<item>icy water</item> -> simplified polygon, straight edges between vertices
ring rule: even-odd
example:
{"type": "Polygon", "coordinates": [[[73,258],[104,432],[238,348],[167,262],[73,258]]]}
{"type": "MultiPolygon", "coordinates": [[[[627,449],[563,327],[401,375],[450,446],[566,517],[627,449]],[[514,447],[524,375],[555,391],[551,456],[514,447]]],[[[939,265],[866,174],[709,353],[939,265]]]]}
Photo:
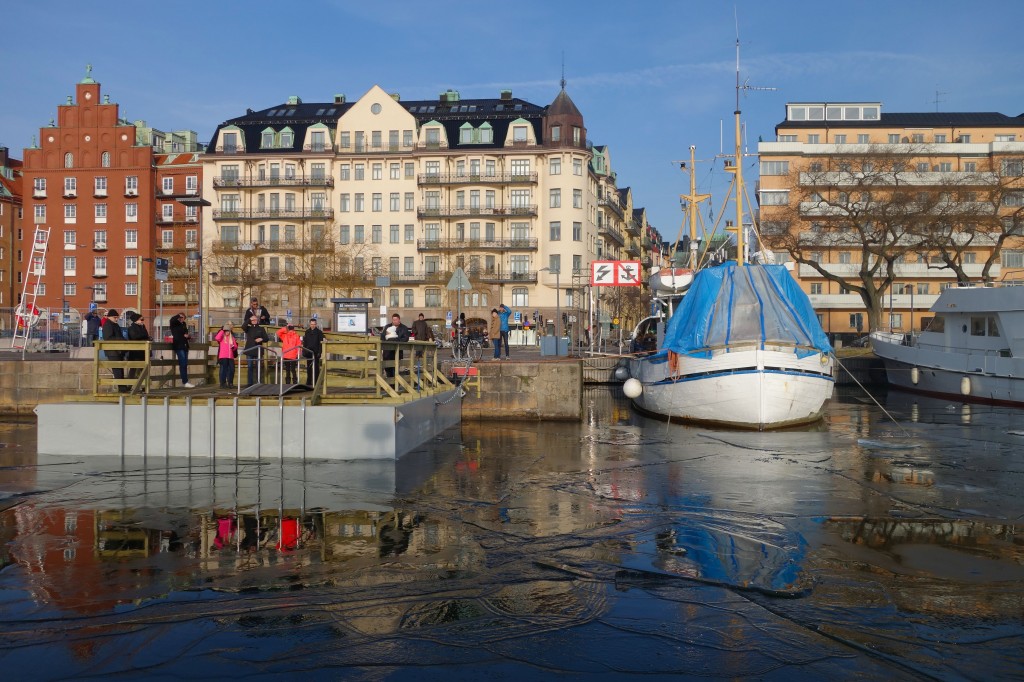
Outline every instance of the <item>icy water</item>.
{"type": "Polygon", "coordinates": [[[372,680],[686,679],[1022,679],[1024,669],[1024,412],[891,393],[883,402],[896,424],[862,395],[839,396],[816,429],[776,433],[728,432],[654,422],[632,414],[622,396],[604,388],[587,391],[588,417],[584,424],[467,423],[395,463],[248,462],[147,459],[77,461],[36,457],[34,424],[0,424],[0,667],[4,679],[287,679],[304,673],[316,678],[372,680]]]}

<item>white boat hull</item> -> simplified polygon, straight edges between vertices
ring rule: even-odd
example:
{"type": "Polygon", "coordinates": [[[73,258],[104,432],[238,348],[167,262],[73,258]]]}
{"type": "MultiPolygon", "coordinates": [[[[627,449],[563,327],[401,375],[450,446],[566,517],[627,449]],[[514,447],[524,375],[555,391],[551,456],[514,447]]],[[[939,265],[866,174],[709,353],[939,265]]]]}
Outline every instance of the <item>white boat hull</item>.
{"type": "Polygon", "coordinates": [[[831,397],[834,388],[833,357],[818,353],[799,359],[792,350],[751,349],[716,353],[709,359],[679,356],[675,370],[671,369],[666,354],[637,359],[630,363],[630,375],[641,382],[642,393],[632,400],[638,409],[673,419],[711,423],[740,428],[771,429],[811,422],[820,418],[825,401],[831,397]]]}

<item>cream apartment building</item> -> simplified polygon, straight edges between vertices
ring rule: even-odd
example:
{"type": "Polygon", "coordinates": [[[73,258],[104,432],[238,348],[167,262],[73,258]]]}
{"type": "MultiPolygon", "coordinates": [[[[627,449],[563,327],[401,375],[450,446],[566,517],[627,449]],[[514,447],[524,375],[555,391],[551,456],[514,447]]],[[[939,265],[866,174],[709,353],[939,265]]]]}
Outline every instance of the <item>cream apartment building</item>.
{"type": "MultiPolygon", "coordinates": [[[[554,318],[556,309],[580,309],[592,259],[626,256],[626,215],[632,216],[633,206],[624,206],[603,147],[599,153],[588,142],[584,119],[563,88],[547,107],[533,104],[504,91],[492,99],[463,99],[458,92],[447,90],[435,100],[407,101],[376,86],[353,102],[338,94],[331,103],[306,103],[293,96],[286,103],[229,120],[219,126],[204,158],[204,197],[212,203],[203,218],[203,261],[208,280],[212,320],[232,319],[256,295],[276,318],[308,319],[311,313],[329,316],[333,297],[367,297],[410,320],[421,312],[434,321],[459,308],[472,317],[484,318],[501,302],[531,317],[554,318]],[[456,268],[463,268],[471,283],[460,301],[446,287],[456,268]]],[[[633,228],[644,235],[647,225],[633,228]]]]}
{"type": "MultiPolygon", "coordinates": [[[[806,253],[830,271],[852,277],[861,268],[861,244],[840,238],[822,239],[837,212],[864,210],[865,206],[887,202],[895,185],[912,186],[932,211],[944,210],[953,216],[955,204],[973,211],[999,188],[1000,205],[990,210],[999,215],[1008,232],[1019,229],[1024,193],[1015,190],[1024,171],[1024,116],[1012,117],[997,113],[884,113],[881,102],[788,102],[785,120],[776,126],[776,141],[759,142],[760,174],[758,193],[762,226],[783,225],[788,235],[800,235],[806,253]],[[890,172],[872,188],[864,179],[888,164],[890,172]]],[[[884,296],[883,327],[904,331],[919,330],[930,317],[928,311],[943,287],[954,285],[957,277],[933,251],[903,254],[895,265],[893,286],[884,296]]],[[[861,297],[830,280],[808,264],[795,263],[793,273],[814,304],[825,331],[843,334],[869,330],[861,297]]],[[[1024,277],[1024,241],[1013,236],[1006,240],[988,274],[994,280],[1024,277]]],[[[994,240],[977,236],[963,249],[962,260],[965,274],[977,282],[995,246],[994,240]]],[[[769,238],[769,243],[784,260],[788,254],[769,238]]]]}

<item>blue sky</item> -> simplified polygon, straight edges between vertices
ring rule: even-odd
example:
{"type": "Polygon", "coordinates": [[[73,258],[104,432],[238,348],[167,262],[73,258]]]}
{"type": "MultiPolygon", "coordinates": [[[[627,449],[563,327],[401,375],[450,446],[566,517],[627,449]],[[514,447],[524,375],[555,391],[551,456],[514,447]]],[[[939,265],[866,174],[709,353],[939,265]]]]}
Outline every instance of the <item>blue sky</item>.
{"type": "MultiPolygon", "coordinates": [[[[742,45],[741,79],[776,91],[752,92],[741,101],[751,152],[759,136],[770,140],[789,100],[882,101],[883,112],[936,111],[936,90],[943,111],[995,111],[1015,116],[1024,112],[1021,34],[1024,6],[1022,0],[903,0],[844,2],[817,0],[652,0],[622,1],[522,0],[512,3],[312,0],[308,2],[228,2],[122,3],[43,0],[7,0],[0,15],[4,38],[0,45],[0,140],[18,157],[84,75],[85,63],[126,116],[166,130],[191,128],[206,142],[220,121],[300,95],[304,101],[328,101],[337,92],[354,99],[376,84],[407,99],[432,99],[449,87],[468,97],[490,97],[505,89],[536,104],[549,104],[558,92],[564,54],[567,90],[584,115],[591,141],[609,146],[620,185],[633,187],[635,201],[668,239],[676,236],[681,219],[678,196],[689,182],[677,167],[694,143],[699,159],[711,159],[720,149],[720,127],[724,121],[726,149],[731,147],[737,12],[742,45]]],[[[713,192],[716,215],[728,180],[719,162],[698,164],[700,190],[713,192]]]]}

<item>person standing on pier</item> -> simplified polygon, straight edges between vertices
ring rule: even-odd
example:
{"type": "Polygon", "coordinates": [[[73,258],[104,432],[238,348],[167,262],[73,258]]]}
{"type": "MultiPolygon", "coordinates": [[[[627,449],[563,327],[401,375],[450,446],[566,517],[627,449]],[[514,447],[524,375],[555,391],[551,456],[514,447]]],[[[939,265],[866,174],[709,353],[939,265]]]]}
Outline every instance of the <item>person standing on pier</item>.
{"type": "MultiPolygon", "coordinates": [[[[128,312],[127,316],[130,322],[127,330],[128,340],[147,342],[152,339],[144,323],[144,317],[135,312],[128,312]]],[[[145,360],[145,350],[133,350],[127,352],[127,360],[136,362],[145,360]]],[[[140,374],[141,368],[132,368],[129,372],[129,378],[134,379],[140,374]]]]}
{"type": "Polygon", "coordinates": [[[216,334],[214,339],[218,345],[219,382],[221,388],[230,388],[234,382],[235,360],[238,354],[238,344],[234,336],[232,325],[228,322],[216,334]]]}
{"type": "MultiPolygon", "coordinates": [[[[405,325],[401,321],[400,315],[396,313],[392,315],[392,322],[384,330],[382,334],[383,341],[388,342],[408,342],[410,338],[410,329],[405,325]]],[[[385,370],[388,377],[393,377],[395,373],[394,361],[396,357],[396,350],[383,350],[382,355],[386,365],[385,370]]],[[[401,353],[398,353],[398,358],[401,359],[401,353]]]]}
{"type": "Polygon", "coordinates": [[[101,326],[103,321],[95,310],[90,310],[85,317],[87,340],[89,346],[92,346],[99,337],[101,326]]]}
{"type": "Polygon", "coordinates": [[[509,360],[509,339],[510,333],[509,318],[513,312],[503,303],[498,306],[498,315],[500,322],[500,332],[501,342],[504,347],[505,360],[509,360]]]}
{"type": "Polygon", "coordinates": [[[182,387],[187,388],[193,388],[196,386],[190,382],[188,376],[188,360],[190,335],[186,321],[186,317],[184,313],[180,313],[172,318],[169,325],[172,338],[172,348],[177,359],[182,387]]]}
{"type": "Polygon", "coordinates": [[[270,324],[270,315],[266,307],[260,305],[257,297],[252,297],[250,303],[250,307],[245,310],[243,314],[242,325],[244,327],[252,316],[256,316],[258,320],[258,325],[263,325],[270,324]]]}
{"type": "Polygon", "coordinates": [[[492,308],[491,313],[491,317],[488,323],[488,336],[493,346],[493,360],[500,360],[501,352],[502,337],[500,329],[500,320],[498,310],[492,308]]]}
{"type": "Polygon", "coordinates": [[[317,319],[314,318],[309,321],[308,327],[302,338],[303,355],[306,359],[306,384],[310,386],[314,386],[320,365],[320,360],[322,352],[323,337],[323,331],[319,328],[317,319]]]}
{"type": "Polygon", "coordinates": [[[245,343],[244,350],[247,360],[247,388],[256,383],[258,378],[263,379],[259,375],[262,358],[262,346],[270,341],[269,336],[266,331],[261,325],[259,315],[253,314],[243,325],[243,331],[245,335],[245,343]]]}
{"type": "MultiPolygon", "coordinates": [[[[124,341],[123,331],[117,321],[119,317],[119,312],[115,309],[111,309],[106,312],[106,317],[103,323],[101,332],[103,341],[124,341]]],[[[123,351],[113,351],[107,350],[105,353],[108,360],[120,362],[124,359],[123,355],[123,351]]],[[[113,367],[111,371],[113,378],[119,380],[124,380],[124,369],[121,367],[113,367]]],[[[117,385],[118,392],[123,393],[128,393],[130,389],[126,386],[122,385],[117,385]]]]}
{"type": "Polygon", "coordinates": [[[277,331],[276,335],[281,345],[281,349],[283,361],[284,381],[285,384],[297,384],[298,362],[299,354],[302,347],[301,339],[299,335],[295,330],[294,325],[289,323],[277,331]]]}

